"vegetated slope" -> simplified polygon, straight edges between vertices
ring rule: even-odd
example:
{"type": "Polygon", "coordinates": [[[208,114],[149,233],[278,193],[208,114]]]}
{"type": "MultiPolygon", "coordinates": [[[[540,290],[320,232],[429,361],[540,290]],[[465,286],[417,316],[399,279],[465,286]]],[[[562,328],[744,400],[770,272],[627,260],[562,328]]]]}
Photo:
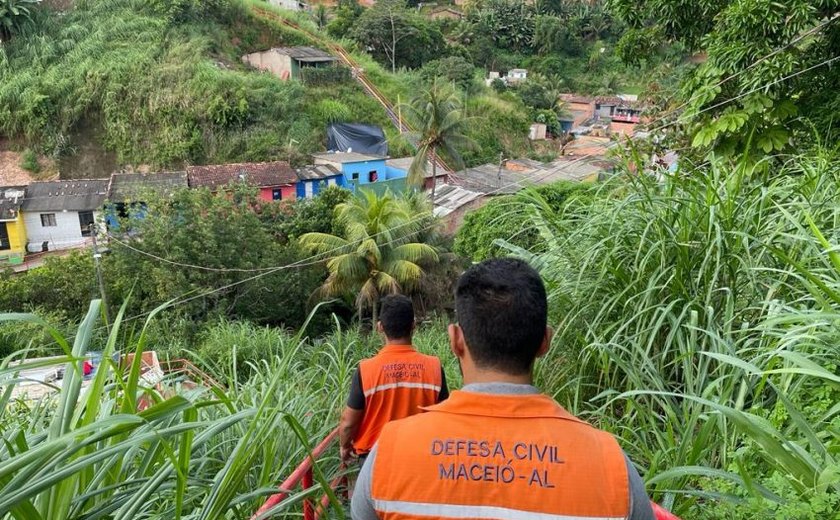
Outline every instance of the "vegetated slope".
{"type": "Polygon", "coordinates": [[[766,159],[769,166],[711,160],[710,164],[659,179],[635,174],[627,183],[617,178],[594,197],[572,199],[559,209],[535,192],[532,202],[520,209],[534,224],[525,232],[504,226],[516,222],[516,215],[487,222],[486,227],[496,226],[498,238],[514,237],[513,244],[495,243],[525,256],[540,269],[549,287],[556,335],[553,352],[538,365],[539,383],[575,412],[615,434],[645,476],[648,492],[685,518],[836,518],[840,485],[836,475],[840,419],[837,350],[840,315],[839,195],[840,163],[836,148],[814,147],[797,156],[766,159]],[[522,243],[527,231],[537,234],[539,241],[522,243]],[[533,255],[515,245],[532,248],[533,255]]]}
{"type": "Polygon", "coordinates": [[[74,133],[93,119],[101,124],[101,146],[116,154],[118,165],[149,165],[154,168],[178,167],[184,163],[232,162],[290,158],[299,162],[322,146],[324,127],[331,115],[323,110],[320,102],[329,99],[342,101],[353,120],[387,125],[385,114],[352,83],[336,89],[306,88],[298,82],[282,82],[269,75],[247,70],[239,61],[241,54],[273,46],[312,44],[298,34],[258,21],[242,4],[220,0],[197,4],[186,2],[139,2],[131,0],[90,0],[61,15],[42,9],[29,32],[11,40],[0,55],[0,135],[27,141],[49,154],[74,154],[74,133]]]}

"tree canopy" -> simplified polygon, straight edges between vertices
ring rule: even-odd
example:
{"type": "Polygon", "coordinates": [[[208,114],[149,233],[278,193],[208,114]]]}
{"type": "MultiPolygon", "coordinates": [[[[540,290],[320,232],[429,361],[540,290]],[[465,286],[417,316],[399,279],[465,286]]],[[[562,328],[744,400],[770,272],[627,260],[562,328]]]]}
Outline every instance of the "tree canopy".
{"type": "Polygon", "coordinates": [[[781,3],[764,0],[733,2],[718,0],[691,2],[680,0],[611,0],[608,6],[632,28],[622,39],[622,54],[627,57],[650,55],[666,42],[678,42],[693,50],[703,51],[702,62],[684,83],[680,99],[685,100],[683,118],[694,146],[702,148],[712,147],[726,153],[764,154],[783,150],[796,143],[797,137],[812,134],[800,117],[824,123],[817,126],[829,128],[831,108],[840,105],[837,94],[840,76],[837,66],[830,66],[840,54],[840,24],[837,20],[838,0],[793,0],[781,3]]]}

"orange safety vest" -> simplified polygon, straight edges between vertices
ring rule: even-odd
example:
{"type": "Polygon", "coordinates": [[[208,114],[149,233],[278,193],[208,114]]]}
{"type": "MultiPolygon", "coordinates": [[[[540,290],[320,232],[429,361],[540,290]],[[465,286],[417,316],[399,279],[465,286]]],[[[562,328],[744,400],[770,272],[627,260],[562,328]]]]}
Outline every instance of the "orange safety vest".
{"type": "Polygon", "coordinates": [[[442,404],[427,408],[428,412],[405,420],[388,424],[380,437],[373,469],[371,497],[379,517],[386,520],[430,519],[569,520],[616,520],[629,518],[630,494],[625,458],[616,440],[608,433],[601,431],[574,417],[547,395],[500,395],[455,391],[442,404]]]}
{"type": "Polygon", "coordinates": [[[369,452],[377,440],[384,425],[391,421],[408,417],[420,412],[422,407],[437,403],[442,384],[441,365],[439,358],[419,353],[411,345],[386,345],[377,355],[360,363],[361,383],[365,398],[365,408],[362,422],[353,441],[354,451],[359,454],[365,454],[369,452]]]}

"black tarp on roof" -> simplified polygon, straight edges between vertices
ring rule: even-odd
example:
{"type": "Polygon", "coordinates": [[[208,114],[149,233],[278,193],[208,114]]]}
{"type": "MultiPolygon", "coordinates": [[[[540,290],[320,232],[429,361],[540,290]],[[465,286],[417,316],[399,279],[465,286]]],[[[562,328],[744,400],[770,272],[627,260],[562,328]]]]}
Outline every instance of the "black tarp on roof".
{"type": "Polygon", "coordinates": [[[379,126],[351,123],[337,123],[329,126],[327,130],[327,151],[344,152],[351,150],[358,153],[388,156],[388,145],[383,131],[379,126]]]}

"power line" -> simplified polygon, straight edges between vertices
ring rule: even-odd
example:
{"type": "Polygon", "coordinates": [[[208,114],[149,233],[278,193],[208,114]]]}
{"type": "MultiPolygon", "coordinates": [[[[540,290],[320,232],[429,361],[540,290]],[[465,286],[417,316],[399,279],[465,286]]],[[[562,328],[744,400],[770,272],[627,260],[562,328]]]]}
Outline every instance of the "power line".
{"type": "MultiPolygon", "coordinates": [[[[766,60],[778,54],[797,43],[806,37],[818,31],[831,23],[840,17],[840,11],[825,21],[798,36],[786,44],[777,48],[766,55],[760,58],[745,68],[733,73],[721,80],[711,87],[712,89],[716,88],[745,73],[766,60]]],[[[677,107],[668,111],[660,116],[659,120],[674,113],[691,104],[690,99],[677,107]]]]}
{"type": "Polygon", "coordinates": [[[112,234],[107,232],[107,237],[111,240],[130,250],[168,264],[188,268],[216,272],[258,272],[271,271],[277,269],[277,267],[251,268],[217,268],[179,262],[167,259],[154,254],[150,252],[139,249],[121,240],[112,234]]]}
{"type": "MultiPolygon", "coordinates": [[[[355,243],[360,243],[385,233],[389,233],[396,229],[427,219],[428,215],[423,214],[415,217],[388,230],[381,231],[367,237],[311,256],[291,264],[275,267],[245,279],[230,283],[218,288],[210,290],[200,294],[184,298],[195,291],[190,291],[172,300],[172,307],[245,283],[282,270],[313,265],[323,262],[326,258],[314,259],[321,255],[327,255],[333,252],[350,247],[355,243]]],[[[724,101],[697,113],[691,117],[695,117],[704,112],[736,100],[755,91],[760,90],[840,59],[840,55],[816,65],[779,79],[730,99],[724,101]]],[[[549,170],[545,174],[535,177],[527,177],[497,188],[484,194],[488,196],[496,194],[507,188],[521,184],[527,181],[536,182],[556,172],[549,170]]],[[[567,167],[597,155],[593,153],[584,155],[575,160],[568,162],[567,167]]],[[[123,323],[148,316],[155,311],[150,311],[124,319],[123,323]]],[[[430,229],[437,224],[433,222],[415,231],[419,232],[430,229]]],[[[392,239],[384,244],[390,244],[396,240],[392,239]]],[[[671,125],[670,123],[656,129],[664,128],[671,125]]],[[[107,327],[100,327],[94,330],[102,330],[107,327]]]]}
{"type": "MultiPolygon", "coordinates": [[[[812,66],[760,86],[718,103],[705,108],[691,115],[692,118],[699,116],[701,114],[732,102],[751,94],[800,75],[810,71],[830,64],[840,59],[840,55],[834,57],[812,66]]],[[[653,132],[681,123],[677,120],[649,130],[651,132],[653,132]]]]}

